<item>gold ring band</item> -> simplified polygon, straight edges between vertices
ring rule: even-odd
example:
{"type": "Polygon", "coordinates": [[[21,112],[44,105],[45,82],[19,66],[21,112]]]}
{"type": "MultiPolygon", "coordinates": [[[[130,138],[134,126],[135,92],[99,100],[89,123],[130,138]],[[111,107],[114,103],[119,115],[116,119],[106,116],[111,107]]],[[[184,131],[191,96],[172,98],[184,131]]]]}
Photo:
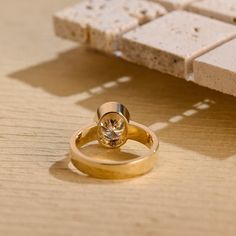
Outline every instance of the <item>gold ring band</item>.
{"type": "Polygon", "coordinates": [[[159,141],[157,137],[150,129],[145,126],[135,122],[130,121],[128,125],[127,138],[133,140],[137,141],[143,144],[149,148],[149,154],[145,156],[141,156],[128,160],[121,160],[120,162],[102,161],[95,160],[88,156],[83,153],[80,148],[91,141],[98,140],[98,126],[96,122],[79,130],[73,135],[70,142],[71,151],[71,160],[75,167],[81,171],[93,177],[105,179],[120,179],[129,178],[137,176],[142,175],[148,172],[154,167],[156,160],[156,153],[159,145],[159,141]]]}

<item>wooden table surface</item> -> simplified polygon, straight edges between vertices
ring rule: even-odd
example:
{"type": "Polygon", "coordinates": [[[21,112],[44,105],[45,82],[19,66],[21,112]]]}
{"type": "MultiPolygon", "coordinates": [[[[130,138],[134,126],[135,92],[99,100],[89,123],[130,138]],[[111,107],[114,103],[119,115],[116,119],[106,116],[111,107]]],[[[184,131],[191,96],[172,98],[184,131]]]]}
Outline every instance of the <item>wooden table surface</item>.
{"type": "MultiPolygon", "coordinates": [[[[0,235],[59,235],[117,236],[132,235],[136,236],[163,235],[208,235],[236,235],[236,99],[226,95],[126,62],[120,59],[98,53],[60,39],[54,36],[51,18],[52,13],[77,1],[73,0],[43,0],[39,1],[21,0],[9,0],[1,3],[0,14],[0,140],[0,235]],[[92,120],[96,107],[102,103],[111,100],[116,100],[124,103],[129,107],[133,119],[150,127],[158,134],[161,140],[158,163],[154,170],[145,176],[126,181],[112,181],[98,180],[81,175],[68,163],[68,140],[73,131],[92,120]]],[[[131,143],[126,149],[137,153],[143,150],[131,143]]],[[[98,151],[92,149],[87,152],[103,153],[97,146],[98,151]]]]}

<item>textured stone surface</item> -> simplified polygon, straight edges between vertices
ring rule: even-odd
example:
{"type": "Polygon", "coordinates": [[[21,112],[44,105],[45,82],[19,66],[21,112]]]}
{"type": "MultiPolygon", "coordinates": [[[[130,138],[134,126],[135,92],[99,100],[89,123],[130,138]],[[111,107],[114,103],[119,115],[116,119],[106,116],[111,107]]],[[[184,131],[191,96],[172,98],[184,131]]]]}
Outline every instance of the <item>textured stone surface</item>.
{"type": "Polygon", "coordinates": [[[119,43],[120,35],[140,25],[166,13],[166,10],[160,5],[156,3],[140,0],[131,0],[127,1],[123,0],[118,1],[114,0],[96,0],[91,1],[87,0],[80,3],[74,6],[61,11],[55,14],[54,19],[54,23],[55,31],[58,36],[80,42],[85,43],[94,48],[108,52],[112,52],[119,49],[119,43]]]}
{"type": "Polygon", "coordinates": [[[194,81],[200,85],[207,87],[229,94],[236,96],[236,39],[235,39],[209,52],[198,58],[194,62],[194,77],[195,77],[194,81]]]}
{"type": "Polygon", "coordinates": [[[158,70],[165,73],[171,74],[175,76],[187,78],[192,72],[192,67],[193,59],[201,55],[215,47],[236,36],[236,28],[232,25],[228,24],[199,15],[183,11],[175,11],[142,26],[125,34],[122,38],[122,50],[124,58],[133,62],[144,65],[150,68],[158,70]]]}
{"type": "Polygon", "coordinates": [[[189,4],[200,0],[152,0],[159,3],[163,5],[166,9],[170,11],[178,9],[182,9],[186,7],[189,4]]]}
{"type": "Polygon", "coordinates": [[[227,22],[231,23],[236,24],[236,0],[205,0],[191,4],[188,6],[188,10],[210,17],[227,22]]]}

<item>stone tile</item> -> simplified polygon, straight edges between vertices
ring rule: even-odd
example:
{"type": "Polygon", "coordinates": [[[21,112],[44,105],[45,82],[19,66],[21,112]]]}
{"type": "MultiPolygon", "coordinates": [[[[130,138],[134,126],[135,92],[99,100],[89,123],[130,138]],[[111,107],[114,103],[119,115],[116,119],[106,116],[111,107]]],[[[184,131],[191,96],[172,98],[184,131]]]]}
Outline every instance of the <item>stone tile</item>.
{"type": "Polygon", "coordinates": [[[128,0],[130,1],[122,0],[86,0],[72,7],[66,9],[55,14],[54,19],[54,26],[56,34],[61,37],[79,42],[86,43],[90,46],[97,49],[108,52],[112,52],[119,49],[119,39],[122,34],[142,24],[161,16],[167,12],[160,4],[142,0],[128,0]]]}
{"type": "Polygon", "coordinates": [[[200,1],[198,0],[153,0],[153,1],[161,4],[169,11],[177,10],[182,9],[184,9],[187,5],[197,1],[200,1]]]}
{"type": "Polygon", "coordinates": [[[183,11],[174,11],[160,18],[146,24],[125,34],[122,38],[121,49],[124,57],[128,60],[178,77],[189,78],[192,72],[193,63],[193,59],[199,56],[236,36],[236,27],[230,24],[228,24],[199,15],[183,11]]]}
{"type": "Polygon", "coordinates": [[[194,62],[194,80],[197,84],[217,90],[224,93],[236,96],[236,38],[227,43],[209,52],[198,58],[194,62]]]}
{"type": "Polygon", "coordinates": [[[236,0],[205,0],[191,4],[186,8],[190,11],[200,14],[217,19],[223,21],[228,22],[234,24],[236,24],[236,0]]]}

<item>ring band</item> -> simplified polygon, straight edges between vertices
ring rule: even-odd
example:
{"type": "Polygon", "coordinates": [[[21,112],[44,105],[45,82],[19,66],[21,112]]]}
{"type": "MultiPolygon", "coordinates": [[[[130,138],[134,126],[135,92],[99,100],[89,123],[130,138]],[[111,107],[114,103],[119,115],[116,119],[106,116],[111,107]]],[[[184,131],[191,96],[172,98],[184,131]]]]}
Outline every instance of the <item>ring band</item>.
{"type": "Polygon", "coordinates": [[[71,151],[71,160],[76,168],[92,177],[106,179],[120,179],[129,178],[137,176],[142,175],[148,172],[154,167],[156,160],[156,152],[159,145],[159,141],[157,137],[150,129],[145,126],[135,122],[130,121],[127,127],[127,139],[135,140],[143,144],[149,148],[149,154],[145,156],[140,156],[136,158],[129,160],[122,160],[118,162],[105,161],[95,160],[90,157],[85,155],[80,149],[81,147],[90,142],[98,139],[98,126],[96,122],[79,130],[73,135],[70,142],[71,151]]]}

